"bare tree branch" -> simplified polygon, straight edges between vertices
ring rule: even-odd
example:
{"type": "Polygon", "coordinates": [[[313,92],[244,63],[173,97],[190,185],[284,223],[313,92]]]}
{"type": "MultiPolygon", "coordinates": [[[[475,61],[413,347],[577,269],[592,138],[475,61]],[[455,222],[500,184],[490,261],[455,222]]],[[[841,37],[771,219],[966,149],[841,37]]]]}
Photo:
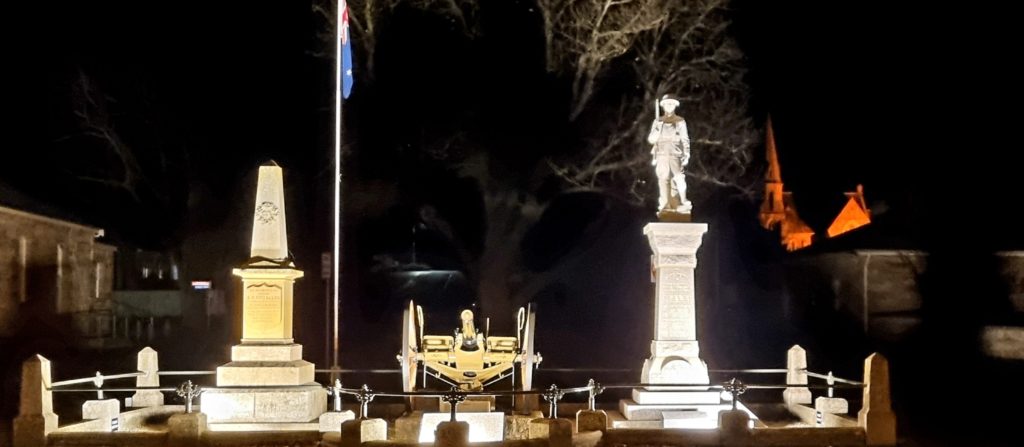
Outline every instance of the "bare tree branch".
{"type": "MultiPolygon", "coordinates": [[[[621,93],[617,110],[592,133],[582,151],[574,157],[547,161],[553,172],[571,185],[599,187],[616,190],[627,190],[636,200],[646,196],[637,188],[653,175],[645,136],[657,95],[672,92],[682,96],[681,112],[687,121],[694,153],[686,175],[699,182],[733,188],[744,195],[753,194],[756,176],[751,175],[752,151],[758,138],[747,112],[748,88],[743,79],[745,72],[742,53],[727,32],[729,22],[724,0],[710,0],[679,2],[615,2],[607,0],[584,1],[594,12],[599,5],[602,9],[594,16],[602,24],[613,5],[646,8],[646,12],[635,11],[623,25],[634,33],[628,37],[633,72],[638,91],[621,93]]],[[[607,114],[606,108],[594,107],[588,113],[587,100],[593,93],[594,72],[584,73],[577,71],[574,78],[574,108],[569,119],[575,119],[584,113],[607,114]]],[[[607,59],[601,66],[601,54],[609,57],[622,53],[606,52],[611,46],[603,46],[593,40],[586,46],[575,49],[559,45],[557,39],[548,51],[575,51],[574,56],[589,63],[590,70],[602,70],[613,63],[607,59]]],[[[556,4],[564,7],[565,3],[552,0],[540,0],[557,13],[556,4]]],[[[588,23],[587,18],[576,15],[577,20],[588,23]]],[[[562,24],[563,28],[572,29],[573,25],[562,24]]]]}
{"type": "MultiPolygon", "coordinates": [[[[353,44],[359,49],[354,56],[358,58],[358,76],[369,79],[373,76],[380,21],[401,6],[432,12],[451,21],[462,33],[471,38],[479,35],[480,31],[478,20],[479,5],[475,0],[348,0],[350,35],[353,44]]],[[[314,0],[311,11],[324,22],[317,34],[321,49],[313,52],[315,56],[334,60],[336,52],[338,0],[314,0]]]]}
{"type": "Polygon", "coordinates": [[[144,179],[141,166],[134,151],[122,138],[114,127],[108,105],[112,100],[101,93],[93,81],[84,71],[80,71],[73,88],[76,105],[74,113],[78,120],[81,131],[80,135],[94,139],[101,143],[119,163],[121,168],[119,178],[106,178],[84,175],[77,177],[83,181],[94,182],[121,189],[128,193],[137,201],[139,200],[140,184],[144,179]]]}
{"type": "Polygon", "coordinates": [[[547,69],[551,73],[570,73],[572,79],[570,112],[569,117],[571,121],[577,120],[586,108],[594,93],[597,80],[607,69],[614,59],[630,50],[638,37],[664,23],[675,0],[536,0],[542,13],[546,50],[547,69]]]}

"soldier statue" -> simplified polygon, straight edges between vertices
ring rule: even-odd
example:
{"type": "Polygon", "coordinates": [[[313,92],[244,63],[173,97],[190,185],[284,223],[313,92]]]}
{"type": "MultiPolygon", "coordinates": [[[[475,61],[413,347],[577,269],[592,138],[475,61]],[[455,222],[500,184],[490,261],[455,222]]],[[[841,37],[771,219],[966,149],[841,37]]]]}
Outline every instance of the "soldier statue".
{"type": "Polygon", "coordinates": [[[673,212],[689,214],[693,205],[686,197],[685,169],[690,157],[690,142],[685,121],[681,116],[674,114],[680,103],[677,97],[666,94],[658,101],[659,109],[665,112],[658,115],[652,124],[647,140],[651,144],[652,164],[655,168],[659,191],[659,212],[673,212]]]}

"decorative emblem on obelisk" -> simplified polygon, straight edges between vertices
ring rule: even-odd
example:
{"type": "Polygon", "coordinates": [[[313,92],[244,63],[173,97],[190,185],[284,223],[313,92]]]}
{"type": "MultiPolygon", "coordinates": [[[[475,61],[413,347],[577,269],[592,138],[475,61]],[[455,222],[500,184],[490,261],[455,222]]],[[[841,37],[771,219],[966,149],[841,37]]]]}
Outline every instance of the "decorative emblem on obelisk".
{"type": "Polygon", "coordinates": [[[255,211],[255,219],[264,224],[273,223],[279,214],[279,207],[272,202],[264,201],[258,205],[255,211]]]}

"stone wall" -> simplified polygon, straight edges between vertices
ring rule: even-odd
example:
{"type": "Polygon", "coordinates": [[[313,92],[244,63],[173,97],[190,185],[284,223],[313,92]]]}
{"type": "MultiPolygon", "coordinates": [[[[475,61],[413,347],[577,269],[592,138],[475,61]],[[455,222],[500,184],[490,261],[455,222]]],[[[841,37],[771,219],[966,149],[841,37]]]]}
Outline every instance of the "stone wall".
{"type": "Polygon", "coordinates": [[[996,253],[1000,260],[1001,276],[1009,290],[1011,303],[1016,313],[1024,313],[1024,251],[1009,251],[996,253]]]}
{"type": "MultiPolygon", "coordinates": [[[[907,250],[858,250],[845,252],[821,253],[793,257],[787,263],[787,313],[793,321],[800,321],[833,312],[854,323],[873,339],[893,341],[901,340],[916,329],[921,321],[922,298],[918,289],[919,279],[928,269],[928,256],[926,252],[907,250]]],[[[999,252],[994,255],[999,259],[1000,273],[1008,294],[1007,298],[1017,313],[1024,314],[1024,252],[999,252]]]]}
{"type": "Polygon", "coordinates": [[[0,206],[0,337],[12,336],[17,327],[18,318],[30,312],[41,314],[80,314],[108,308],[112,286],[114,247],[96,242],[97,229],[0,206]]]}

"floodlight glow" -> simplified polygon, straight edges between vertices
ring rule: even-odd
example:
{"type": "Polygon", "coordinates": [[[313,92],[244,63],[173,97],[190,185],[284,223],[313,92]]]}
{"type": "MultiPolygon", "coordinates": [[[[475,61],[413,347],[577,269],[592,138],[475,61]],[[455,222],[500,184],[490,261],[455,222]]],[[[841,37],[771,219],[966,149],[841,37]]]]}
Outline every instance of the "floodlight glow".
{"type": "MultiPolygon", "coordinates": [[[[493,412],[470,413],[459,413],[455,416],[457,421],[469,423],[469,442],[503,442],[505,417],[504,413],[493,412]]],[[[421,421],[419,439],[419,443],[433,443],[435,438],[435,431],[439,423],[450,420],[450,413],[424,413],[421,421]]]]}
{"type": "MultiPolygon", "coordinates": [[[[731,404],[728,405],[697,405],[690,409],[686,409],[667,411],[662,412],[664,428],[703,429],[718,429],[718,416],[720,411],[724,411],[731,410],[731,404]]],[[[746,412],[751,420],[747,423],[749,428],[753,428],[755,423],[754,421],[758,419],[750,410],[740,403],[737,403],[737,409],[746,412]]]]}

